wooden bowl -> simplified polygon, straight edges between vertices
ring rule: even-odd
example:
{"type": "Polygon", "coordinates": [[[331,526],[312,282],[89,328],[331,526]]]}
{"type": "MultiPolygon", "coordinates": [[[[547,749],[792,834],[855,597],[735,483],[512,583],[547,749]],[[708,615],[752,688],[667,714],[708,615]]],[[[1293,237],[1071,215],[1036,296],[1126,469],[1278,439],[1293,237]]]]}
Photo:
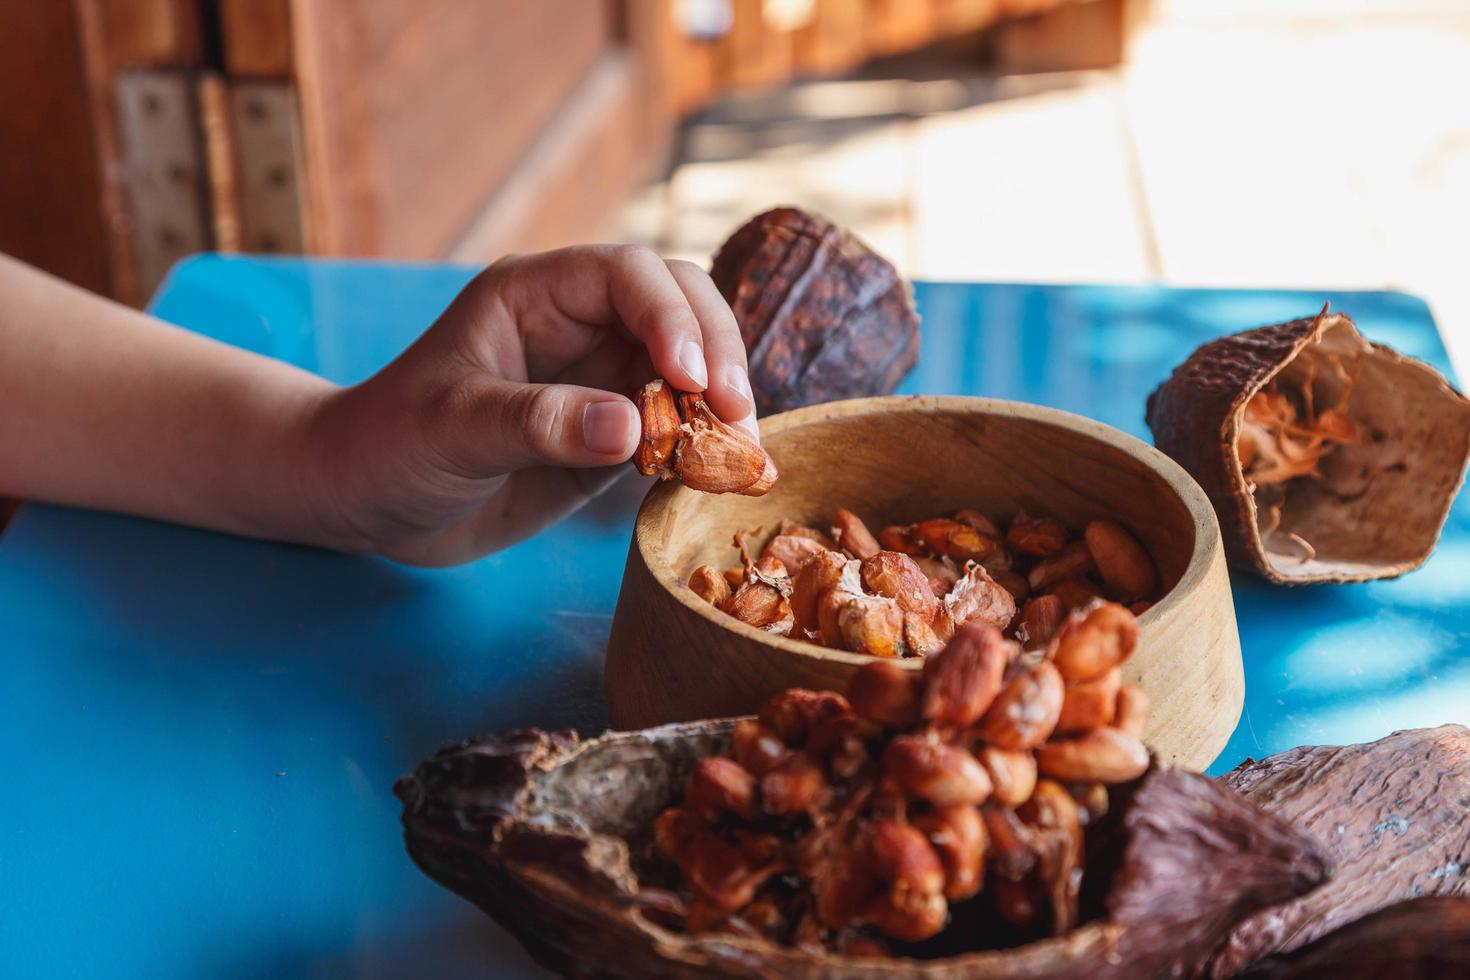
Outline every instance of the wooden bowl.
{"type": "MultiPolygon", "coordinates": [[[[1218,755],[1238,721],[1245,692],[1239,642],[1220,532],[1209,500],[1186,472],[1156,449],[1100,423],[1051,408],[991,399],[919,396],[860,399],[801,408],[762,421],[762,440],[782,471],[774,490],[762,497],[702,494],[671,482],[653,487],[638,514],[608,648],[604,682],[614,725],[626,729],[751,713],[771,694],[793,686],[843,691],[852,673],[870,657],[767,634],[727,616],[695,595],[685,584],[692,569],[705,562],[721,568],[738,563],[731,539],[737,529],[775,528],[782,517],[825,528],[839,505],[855,512],[874,528],[939,516],[970,506],[1003,520],[1022,510],[1079,527],[1095,517],[1110,517],[1130,528],[1152,554],[1167,593],[1140,617],[1140,648],[1125,669],[1127,679],[1143,684],[1153,704],[1146,740],[1164,761],[1202,769],[1218,755]]],[[[919,669],[920,660],[903,660],[903,666],[919,669]]]]}

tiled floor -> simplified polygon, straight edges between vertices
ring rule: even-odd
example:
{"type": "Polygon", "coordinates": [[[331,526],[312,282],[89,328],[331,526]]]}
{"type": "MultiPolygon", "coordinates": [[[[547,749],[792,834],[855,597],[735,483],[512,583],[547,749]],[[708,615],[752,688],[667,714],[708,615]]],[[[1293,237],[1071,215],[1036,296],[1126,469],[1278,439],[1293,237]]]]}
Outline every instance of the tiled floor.
{"type": "Polygon", "coordinates": [[[762,97],[727,101],[688,125],[678,167],[626,210],[620,234],[701,261],[746,216],[776,203],[794,203],[818,209],[855,229],[913,277],[936,279],[1166,282],[1207,285],[1399,287],[1430,299],[1463,376],[1470,376],[1470,0],[1161,0],[1133,44],[1128,64],[1114,71],[1007,77],[987,74],[964,61],[898,64],[857,79],[800,84],[762,97]]]}

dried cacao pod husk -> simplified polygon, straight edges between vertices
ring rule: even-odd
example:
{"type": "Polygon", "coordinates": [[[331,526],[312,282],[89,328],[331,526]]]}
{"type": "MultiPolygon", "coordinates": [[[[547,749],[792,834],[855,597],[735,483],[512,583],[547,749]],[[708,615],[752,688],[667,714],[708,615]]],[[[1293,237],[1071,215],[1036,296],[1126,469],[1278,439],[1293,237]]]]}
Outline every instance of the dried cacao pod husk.
{"type": "Polygon", "coordinates": [[[1435,980],[1470,976],[1470,899],[1439,896],[1419,898],[1395,904],[1344,926],[1293,953],[1266,959],[1237,976],[1242,980],[1416,980],[1435,980]]]}
{"type": "Polygon", "coordinates": [[[1352,921],[1391,904],[1422,895],[1470,896],[1470,735],[1470,730],[1458,724],[1400,732],[1372,743],[1344,746],[1300,747],[1257,761],[1248,761],[1221,779],[1253,802],[1325,844],[1337,867],[1331,883],[1301,898],[1239,923],[1212,965],[1211,976],[1222,979],[1265,955],[1297,949],[1352,921]]]}
{"type": "Polygon", "coordinates": [[[777,208],[753,217],[726,241],[714,257],[711,276],[734,312],[749,356],[750,378],[758,410],[762,415],[838,399],[891,394],[917,361],[920,325],[910,288],[890,263],[853,235],[826,219],[796,208],[777,208]]]}
{"type": "Polygon", "coordinates": [[[923,959],[842,955],[783,946],[754,935],[714,932],[689,935],[679,929],[686,915],[704,914],[671,890],[678,878],[653,854],[652,825],[661,811],[679,800],[699,759],[727,751],[735,719],[673,725],[581,741],[572,733],[523,732],[469,740],[446,748],[396,784],[409,854],[426,874],[478,905],[521,940],[543,965],[577,977],[785,977],[830,980],[845,978],[1114,980],[1190,972],[1220,943],[1231,922],[1302,893],[1322,880],[1327,868],[1315,843],[1213,780],[1177,770],[1151,772],[1111,812],[1114,848],[1099,852],[1098,882],[1107,896],[1101,910],[1069,933],[1014,948],[923,959]]]}
{"type": "Polygon", "coordinates": [[[1279,584],[1361,581],[1396,577],[1419,567],[1432,552],[1470,457],[1470,402],[1430,366],[1363,338],[1347,315],[1326,313],[1228,336],[1200,346],[1148,399],[1146,414],[1156,445],[1190,472],[1212,499],[1230,560],[1279,584]],[[1343,404],[1352,436],[1319,458],[1317,473],[1256,485],[1242,464],[1242,435],[1251,398],[1273,384],[1285,391],[1311,387],[1316,409],[1343,404]]]}

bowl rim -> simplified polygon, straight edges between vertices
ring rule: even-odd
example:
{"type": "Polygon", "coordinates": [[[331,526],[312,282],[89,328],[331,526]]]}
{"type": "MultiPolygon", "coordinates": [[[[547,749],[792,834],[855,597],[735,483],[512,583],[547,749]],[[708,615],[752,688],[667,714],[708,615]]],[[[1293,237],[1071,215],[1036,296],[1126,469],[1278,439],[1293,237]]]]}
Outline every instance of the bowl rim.
{"type": "MultiPolygon", "coordinates": [[[[1112,426],[1072,412],[1033,403],[974,396],[936,395],[891,395],[832,401],[795,409],[759,420],[763,439],[814,422],[904,410],[940,414],[989,415],[1027,420],[1064,428],[1137,458],[1175,491],[1195,524],[1195,542],[1182,576],[1172,589],[1139,617],[1140,626],[1174,612],[1193,594],[1221,553],[1223,546],[1215,511],[1203,489],[1179,464],[1155,447],[1112,426]]],[[[772,648],[815,661],[857,667],[879,658],[870,655],[833,649],[772,634],[728,616],[692,592],[673,570],[657,537],[660,521],[677,495],[698,493],[673,480],[656,482],[645,497],[635,519],[633,542],[651,576],[682,606],[719,627],[772,648]]],[[[896,661],[901,667],[919,670],[924,658],[902,658],[896,661]]]]}

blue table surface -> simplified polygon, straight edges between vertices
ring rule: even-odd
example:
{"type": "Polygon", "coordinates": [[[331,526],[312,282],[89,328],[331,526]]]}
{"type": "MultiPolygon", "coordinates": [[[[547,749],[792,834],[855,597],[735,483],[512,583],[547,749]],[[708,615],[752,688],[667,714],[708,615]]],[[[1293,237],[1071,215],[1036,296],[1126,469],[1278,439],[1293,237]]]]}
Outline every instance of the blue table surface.
{"type": "MultiPolygon", "coordinates": [[[[581,514],[533,540],[455,570],[415,570],[379,560],[244,540],[129,518],[27,505],[0,541],[0,738],[8,763],[0,833],[0,976],[542,976],[509,936],[415,870],[403,850],[391,782],[443,743],[465,735],[526,725],[604,728],[600,664],[636,506],[646,486],[630,477],[581,514]]],[[[1155,287],[919,283],[915,289],[924,324],[921,363],[901,391],[993,396],[1042,403],[1093,417],[1148,440],[1143,398],[1198,343],[1223,333],[1315,312],[1324,300],[1354,316],[1367,335],[1450,371],[1433,319],[1422,301],[1400,293],[1191,290],[1155,287]]],[[[1245,715],[1212,772],[1297,744],[1363,741],[1399,728],[1470,719],[1470,661],[1460,653],[1470,619],[1470,511],[1461,500],[1429,565],[1396,583],[1280,590],[1240,575],[1233,582],[1247,677],[1245,715]]],[[[363,379],[420,334],[473,272],[465,268],[201,257],[177,266],[152,305],[158,316],[228,342],[295,363],[343,384],[363,379]]]]}

